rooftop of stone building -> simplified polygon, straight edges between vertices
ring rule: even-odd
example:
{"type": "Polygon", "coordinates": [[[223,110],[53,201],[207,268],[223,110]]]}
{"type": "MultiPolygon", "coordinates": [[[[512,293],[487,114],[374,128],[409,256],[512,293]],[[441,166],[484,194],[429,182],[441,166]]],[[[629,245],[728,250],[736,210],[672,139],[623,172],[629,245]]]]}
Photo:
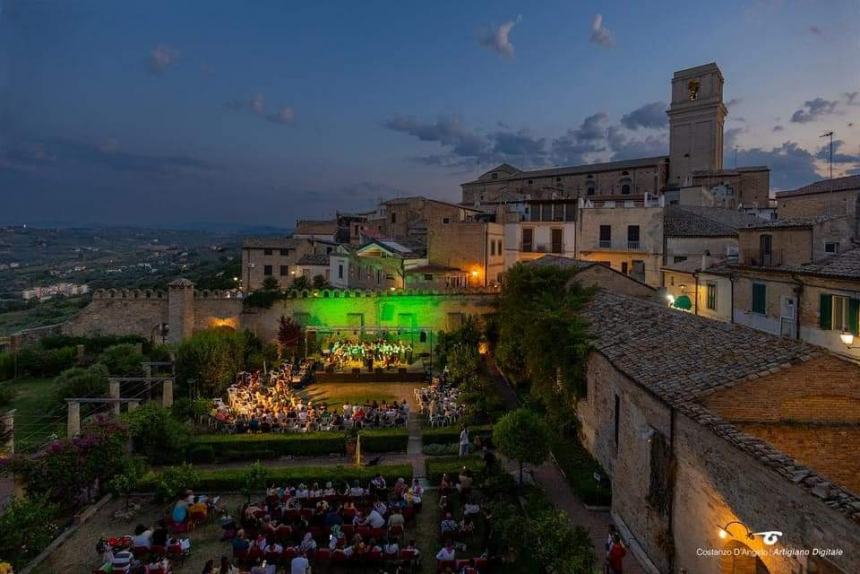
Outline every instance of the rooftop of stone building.
{"type": "Polygon", "coordinates": [[[752,227],[763,221],[754,215],[735,210],[715,207],[669,205],[664,210],[664,234],[669,237],[720,237],[737,235],[738,229],[752,227]]]}
{"type": "Polygon", "coordinates": [[[298,265],[321,266],[325,266],[329,265],[330,261],[330,256],[327,254],[305,254],[299,259],[297,263],[298,265]]]}
{"type": "Polygon", "coordinates": [[[716,321],[670,309],[664,304],[601,290],[586,305],[583,312],[590,324],[596,350],[605,356],[621,371],[669,404],[683,403],[714,389],[723,387],[751,376],[769,373],[814,356],[821,351],[803,342],[778,337],[744,326],[716,321]]]}
{"type": "Polygon", "coordinates": [[[860,190],[860,175],[853,175],[848,176],[822,180],[794,190],[779,192],[775,195],[777,200],[799,196],[837,191],[860,190]]]}
{"type": "Polygon", "coordinates": [[[806,274],[837,278],[860,279],[860,247],[856,247],[852,249],[829,257],[820,261],[821,262],[794,266],[784,265],[779,268],[780,270],[806,274]]]}
{"type": "Polygon", "coordinates": [[[243,240],[242,244],[243,248],[263,248],[267,249],[272,248],[276,249],[285,248],[295,248],[303,239],[299,239],[288,237],[279,236],[275,237],[249,237],[243,240]]]}
{"type": "Polygon", "coordinates": [[[566,267],[574,267],[580,270],[588,268],[601,263],[594,261],[588,261],[576,259],[559,255],[547,254],[539,258],[524,262],[524,265],[532,267],[547,267],[551,266],[566,267]]]}
{"type": "Polygon", "coordinates": [[[786,228],[813,227],[812,226],[845,216],[843,215],[817,215],[813,216],[803,216],[784,218],[772,220],[760,220],[756,224],[749,226],[749,229],[763,229],[767,228],[771,229],[786,228]]]}
{"type": "Polygon", "coordinates": [[[556,167],[536,170],[520,170],[509,164],[502,164],[482,174],[478,179],[462,184],[467,185],[471,183],[486,183],[485,175],[495,171],[500,173],[498,180],[526,179],[530,178],[573,175],[602,172],[653,166],[662,161],[668,160],[667,155],[599,163],[556,167]],[[513,170],[513,173],[505,173],[513,170]]]}

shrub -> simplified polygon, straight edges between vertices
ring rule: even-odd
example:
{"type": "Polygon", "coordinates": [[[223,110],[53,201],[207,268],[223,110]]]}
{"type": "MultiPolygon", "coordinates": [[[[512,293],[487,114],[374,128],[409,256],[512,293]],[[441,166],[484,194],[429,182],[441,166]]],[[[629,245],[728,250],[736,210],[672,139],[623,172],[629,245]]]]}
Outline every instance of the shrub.
{"type": "Polygon", "coordinates": [[[156,500],[163,502],[170,501],[178,497],[180,493],[187,489],[193,489],[198,487],[202,482],[201,473],[191,465],[186,463],[179,466],[167,467],[161,472],[155,475],[149,475],[143,478],[139,483],[139,487],[145,489],[154,488],[156,500]]]}
{"type": "Polygon", "coordinates": [[[53,539],[59,530],[52,518],[56,512],[56,507],[43,498],[13,498],[5,507],[3,512],[0,516],[0,557],[10,562],[15,569],[21,568],[42,551],[53,539]]]}
{"type": "Polygon", "coordinates": [[[184,421],[194,420],[201,416],[205,415],[209,412],[211,401],[203,399],[178,398],[171,407],[171,413],[177,420],[184,421]]]}
{"type": "Polygon", "coordinates": [[[55,380],[56,387],[55,396],[58,403],[65,404],[65,398],[103,397],[107,394],[109,374],[107,368],[102,365],[97,364],[87,368],[75,367],[63,371],[55,380]]]}
{"type": "Polygon", "coordinates": [[[191,463],[200,464],[207,464],[215,462],[216,458],[215,454],[215,450],[211,445],[201,444],[193,444],[188,451],[188,458],[191,463]]]}
{"type": "Polygon", "coordinates": [[[391,452],[402,452],[407,450],[408,442],[408,430],[398,428],[396,429],[381,429],[365,430],[361,431],[361,444],[362,452],[374,452],[378,453],[391,452]]]}
{"type": "Polygon", "coordinates": [[[135,377],[143,375],[142,363],[145,359],[144,355],[139,351],[136,345],[129,343],[124,343],[111,346],[104,350],[99,356],[99,362],[106,366],[111,375],[123,377],[135,377]]]}
{"type": "Polygon", "coordinates": [[[135,450],[145,456],[150,463],[159,464],[178,462],[187,449],[189,441],[189,431],[185,426],[172,416],[170,411],[154,403],[148,403],[124,416],[128,423],[129,431],[135,450]]]}
{"type": "MultiPolygon", "coordinates": [[[[462,426],[449,426],[447,427],[440,427],[424,429],[422,439],[425,446],[431,444],[450,444],[459,442],[459,435],[462,429],[462,426]]],[[[469,427],[470,439],[474,442],[479,436],[483,444],[487,445],[491,444],[492,432],[492,425],[481,425],[479,426],[469,427]]]]}
{"type": "Polygon", "coordinates": [[[250,504],[251,496],[255,493],[265,490],[268,472],[258,461],[246,469],[241,478],[241,493],[246,496],[247,503],[250,504]]]}
{"type": "Polygon", "coordinates": [[[449,443],[445,444],[439,443],[434,443],[423,446],[422,451],[425,455],[432,456],[446,456],[457,455],[459,452],[459,445],[456,443],[449,443]]]}
{"type": "Polygon", "coordinates": [[[443,474],[448,473],[454,480],[464,467],[470,469],[478,480],[484,476],[485,466],[483,460],[480,456],[472,455],[473,456],[461,457],[428,458],[425,462],[425,470],[428,481],[435,485],[440,481],[443,474]]]}
{"type": "Polygon", "coordinates": [[[75,347],[63,347],[55,349],[44,349],[37,347],[25,347],[17,352],[17,369],[18,375],[29,375],[35,377],[55,377],[65,370],[75,366],[77,359],[77,351],[75,347]]]}
{"type": "Polygon", "coordinates": [[[594,478],[595,473],[607,476],[600,465],[581,444],[576,437],[561,436],[553,432],[552,437],[552,451],[557,463],[562,469],[570,486],[581,500],[586,504],[596,506],[611,506],[611,491],[608,480],[599,484],[594,478]]]}
{"type": "Polygon", "coordinates": [[[14,390],[5,386],[0,386],[0,408],[9,406],[13,401],[16,395],[14,390]]]}
{"type": "MultiPolygon", "coordinates": [[[[364,484],[379,472],[387,481],[393,482],[402,477],[411,481],[412,467],[408,463],[397,465],[382,465],[371,467],[360,467],[339,466],[329,467],[282,467],[266,469],[268,484],[293,484],[331,481],[340,489],[343,483],[359,480],[364,484]]],[[[172,488],[163,491],[171,495],[161,500],[169,500],[185,488],[195,488],[200,490],[221,492],[240,491],[248,469],[244,468],[209,469],[198,471],[188,464],[181,467],[168,467],[160,473],[151,473],[143,478],[139,486],[142,490],[156,490],[164,480],[164,476],[181,468],[186,468],[193,475],[194,481],[190,487],[183,481],[173,481],[172,488]]]]}

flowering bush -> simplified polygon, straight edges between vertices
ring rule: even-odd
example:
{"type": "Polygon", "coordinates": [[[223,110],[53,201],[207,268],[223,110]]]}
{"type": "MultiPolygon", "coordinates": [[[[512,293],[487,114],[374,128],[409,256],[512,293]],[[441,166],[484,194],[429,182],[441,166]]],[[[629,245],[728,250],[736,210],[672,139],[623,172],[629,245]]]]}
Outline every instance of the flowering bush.
{"type": "Polygon", "coordinates": [[[9,561],[16,569],[22,567],[38,554],[51,542],[58,532],[58,527],[51,519],[57,508],[42,498],[15,498],[8,503],[0,517],[0,556],[9,561]]]}
{"type": "Polygon", "coordinates": [[[52,442],[45,450],[33,456],[15,456],[6,468],[23,477],[27,485],[27,491],[33,495],[46,497],[50,501],[69,506],[88,502],[100,493],[102,485],[121,469],[126,456],[126,446],[128,439],[128,432],[125,426],[114,420],[100,418],[85,427],[81,436],[52,442]]]}

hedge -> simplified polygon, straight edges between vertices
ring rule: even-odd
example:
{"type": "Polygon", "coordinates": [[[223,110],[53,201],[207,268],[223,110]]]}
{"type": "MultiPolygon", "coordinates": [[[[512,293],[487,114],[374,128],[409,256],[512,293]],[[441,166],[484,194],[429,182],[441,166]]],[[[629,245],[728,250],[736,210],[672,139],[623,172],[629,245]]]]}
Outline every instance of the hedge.
{"type": "MultiPolygon", "coordinates": [[[[201,435],[194,438],[189,448],[189,459],[195,463],[265,460],[285,456],[324,456],[330,454],[345,452],[345,434],[334,432],[304,433],[227,434],[201,435]]],[[[406,429],[382,429],[362,431],[361,436],[362,452],[384,452],[405,451],[408,443],[408,434],[406,429]]]]}
{"type": "MultiPolygon", "coordinates": [[[[446,444],[459,442],[459,437],[462,427],[460,426],[446,426],[448,427],[426,428],[423,431],[423,445],[436,444],[446,444]]],[[[469,433],[472,443],[479,436],[485,445],[489,445],[492,434],[492,425],[481,425],[479,426],[469,427],[469,433]]]]}
{"type": "Polygon", "coordinates": [[[551,434],[551,445],[552,453],[571,487],[580,499],[586,504],[596,506],[611,506],[611,490],[607,481],[603,484],[598,484],[594,477],[595,472],[607,477],[600,465],[582,445],[576,437],[563,437],[556,434],[551,434]]]}
{"type": "MultiPolygon", "coordinates": [[[[267,474],[266,483],[271,484],[293,484],[304,483],[309,485],[314,482],[322,484],[331,480],[339,490],[347,481],[360,480],[364,485],[379,472],[392,485],[399,477],[411,481],[413,471],[410,464],[398,464],[358,468],[338,465],[331,467],[318,466],[266,468],[267,474]]],[[[225,469],[202,469],[197,471],[196,489],[203,491],[237,491],[242,489],[246,468],[229,468],[225,469]]],[[[143,492],[154,491],[158,478],[156,472],[148,472],[136,486],[143,492]]]]}
{"type": "Polygon", "coordinates": [[[425,469],[427,478],[433,486],[437,486],[440,481],[443,474],[447,472],[454,482],[464,466],[469,469],[478,477],[484,473],[485,467],[482,457],[474,455],[463,457],[441,457],[427,458],[425,462],[425,469]]]}

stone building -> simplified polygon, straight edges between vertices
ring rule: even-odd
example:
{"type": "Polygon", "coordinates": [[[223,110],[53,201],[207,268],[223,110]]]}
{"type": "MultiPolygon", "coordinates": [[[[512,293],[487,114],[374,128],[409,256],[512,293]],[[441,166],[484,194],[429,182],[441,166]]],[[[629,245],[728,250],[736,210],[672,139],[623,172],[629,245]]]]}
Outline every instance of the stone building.
{"type": "Polygon", "coordinates": [[[600,290],[583,311],[596,341],[586,367],[587,395],[576,405],[583,441],[612,480],[612,514],[634,553],[648,571],[706,574],[755,573],[851,573],[860,571],[860,502],[856,490],[860,459],[849,455],[860,434],[856,425],[860,412],[860,367],[804,343],[780,338],[742,326],[726,324],[673,311],[662,304],[600,290]],[[826,556],[812,554],[813,549],[833,550],[826,556]]]}
{"type": "Polygon", "coordinates": [[[776,193],[777,210],[781,218],[811,217],[824,215],[845,216],[853,225],[853,237],[860,238],[860,175],[855,175],[819,181],[795,190],[776,193]]]}
{"type": "Polygon", "coordinates": [[[724,126],[727,111],[723,101],[724,79],[718,65],[712,63],[675,72],[671,84],[671,103],[667,111],[669,126],[669,155],[583,165],[531,170],[522,170],[506,163],[487,171],[474,180],[461,184],[462,204],[475,207],[501,204],[529,199],[562,199],[612,196],[641,197],[646,194],[653,196],[692,185],[713,189],[725,199],[721,205],[731,208],[740,206],[765,207],[769,206],[769,171],[767,167],[739,167],[729,170],[723,166],[724,126]]]}
{"type": "Polygon", "coordinates": [[[441,222],[428,226],[427,255],[429,265],[444,268],[458,269],[466,272],[469,287],[485,287],[498,285],[503,271],[505,262],[504,251],[504,225],[490,221],[471,220],[473,221],[458,221],[441,222]]]}
{"type": "Polygon", "coordinates": [[[504,268],[508,269],[517,262],[534,260],[548,253],[571,258],[576,257],[576,218],[578,207],[576,200],[551,200],[525,200],[511,203],[497,210],[496,219],[504,224],[504,268]]]}
{"type": "Polygon", "coordinates": [[[320,259],[308,256],[328,256],[338,244],[326,239],[319,239],[292,237],[254,237],[244,240],[242,247],[242,263],[241,288],[246,291],[253,291],[261,288],[264,280],[269,277],[276,279],[282,288],[288,287],[296,277],[303,275],[306,269],[308,273],[317,272],[312,262],[320,259]]]}
{"type": "Polygon", "coordinates": [[[600,262],[651,286],[659,286],[661,281],[660,269],[663,262],[663,222],[664,204],[662,196],[652,197],[646,194],[643,200],[612,198],[589,200],[581,199],[576,232],[576,250],[578,259],[600,262]]]}

